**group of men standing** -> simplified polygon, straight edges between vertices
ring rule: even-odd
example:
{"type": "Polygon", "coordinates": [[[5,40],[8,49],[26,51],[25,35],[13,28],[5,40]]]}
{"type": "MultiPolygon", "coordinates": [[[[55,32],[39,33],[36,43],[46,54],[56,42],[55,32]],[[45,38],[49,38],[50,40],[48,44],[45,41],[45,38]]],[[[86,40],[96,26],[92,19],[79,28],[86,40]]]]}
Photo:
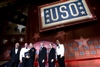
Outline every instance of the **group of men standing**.
{"type": "MultiPolygon", "coordinates": [[[[20,62],[20,67],[34,67],[34,63],[36,51],[36,49],[34,48],[32,43],[29,44],[29,47],[27,43],[26,42],[23,48],[21,48],[19,47],[19,43],[16,43],[14,49],[13,47],[10,53],[11,59],[11,67],[18,67],[18,66],[20,62]]],[[[60,44],[59,40],[55,41],[57,42],[57,46],[56,49],[54,48],[52,43],[49,44],[50,50],[49,48],[48,55],[48,61],[49,67],[55,67],[55,63],[56,57],[57,55],[57,59],[58,61],[59,67],[65,67],[64,58],[64,48],[63,44],[60,44]]],[[[39,51],[38,58],[39,67],[45,67],[45,63],[47,59],[47,50],[45,46],[44,47],[44,43],[40,43],[40,47],[39,51]]]]}
{"type": "Polygon", "coordinates": [[[17,66],[21,67],[34,67],[33,64],[34,62],[36,49],[33,47],[32,43],[29,44],[29,48],[27,43],[26,42],[23,48],[21,48],[19,47],[19,43],[16,43],[14,49],[13,47],[10,53],[11,61],[10,60],[11,64],[11,67],[19,67],[17,66]],[[20,62],[20,66],[19,65],[20,62]]]}

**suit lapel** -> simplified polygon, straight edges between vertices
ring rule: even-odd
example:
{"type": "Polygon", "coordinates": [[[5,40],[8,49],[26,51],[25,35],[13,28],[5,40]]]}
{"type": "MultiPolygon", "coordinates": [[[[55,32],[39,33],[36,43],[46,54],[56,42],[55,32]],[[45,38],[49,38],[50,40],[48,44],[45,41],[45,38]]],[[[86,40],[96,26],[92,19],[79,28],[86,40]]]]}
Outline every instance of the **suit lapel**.
{"type": "Polygon", "coordinates": [[[52,51],[52,47],[49,51],[49,53],[52,51]]]}

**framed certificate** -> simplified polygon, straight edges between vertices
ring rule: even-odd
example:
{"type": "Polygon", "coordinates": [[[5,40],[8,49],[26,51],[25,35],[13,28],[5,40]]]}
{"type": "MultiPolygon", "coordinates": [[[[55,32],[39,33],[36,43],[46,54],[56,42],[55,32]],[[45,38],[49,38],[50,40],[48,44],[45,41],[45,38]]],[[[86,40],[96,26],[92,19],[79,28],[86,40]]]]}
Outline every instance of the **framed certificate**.
{"type": "Polygon", "coordinates": [[[38,12],[39,16],[39,31],[41,32],[54,29],[63,27],[72,25],[81,23],[91,21],[96,20],[96,16],[95,15],[91,9],[91,8],[88,2],[86,1],[88,0],[74,0],[70,1],[71,0],[67,1],[60,1],[52,3],[39,6],[39,14],[38,12]]]}

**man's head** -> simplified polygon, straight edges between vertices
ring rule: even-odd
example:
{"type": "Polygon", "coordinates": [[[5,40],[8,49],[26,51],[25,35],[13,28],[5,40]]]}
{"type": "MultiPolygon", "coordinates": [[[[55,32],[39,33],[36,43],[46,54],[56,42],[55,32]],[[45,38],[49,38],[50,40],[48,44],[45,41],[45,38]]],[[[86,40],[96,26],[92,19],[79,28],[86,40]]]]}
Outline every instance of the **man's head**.
{"type": "Polygon", "coordinates": [[[44,43],[42,41],[40,44],[41,47],[44,47],[44,43]]]}
{"type": "Polygon", "coordinates": [[[33,46],[33,44],[31,43],[29,45],[31,49],[33,46]]]}
{"type": "Polygon", "coordinates": [[[51,43],[49,45],[51,49],[53,46],[53,44],[51,43]]]}
{"type": "Polygon", "coordinates": [[[16,43],[15,46],[15,48],[18,48],[19,47],[19,43],[16,43]]]}
{"type": "Polygon", "coordinates": [[[26,44],[23,46],[28,47],[28,43],[24,43],[26,44]]]}
{"type": "Polygon", "coordinates": [[[60,44],[60,41],[58,40],[55,41],[57,42],[55,43],[60,44]]]}

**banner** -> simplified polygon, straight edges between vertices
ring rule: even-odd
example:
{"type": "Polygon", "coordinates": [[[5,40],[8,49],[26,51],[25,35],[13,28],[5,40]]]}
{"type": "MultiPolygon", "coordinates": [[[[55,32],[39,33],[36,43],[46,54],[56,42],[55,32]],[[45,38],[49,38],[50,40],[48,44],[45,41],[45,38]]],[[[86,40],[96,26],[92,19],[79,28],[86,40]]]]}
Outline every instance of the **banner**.
{"type": "Polygon", "coordinates": [[[39,25],[40,27],[39,28],[40,32],[53,29],[67,26],[81,23],[86,22],[93,20],[96,20],[96,17],[93,12],[90,8],[90,6],[89,6],[87,1],[85,0],[74,0],[70,1],[61,1],[48,4],[40,6],[39,7],[39,17],[40,23],[39,21],[40,25],[39,25]]]}

